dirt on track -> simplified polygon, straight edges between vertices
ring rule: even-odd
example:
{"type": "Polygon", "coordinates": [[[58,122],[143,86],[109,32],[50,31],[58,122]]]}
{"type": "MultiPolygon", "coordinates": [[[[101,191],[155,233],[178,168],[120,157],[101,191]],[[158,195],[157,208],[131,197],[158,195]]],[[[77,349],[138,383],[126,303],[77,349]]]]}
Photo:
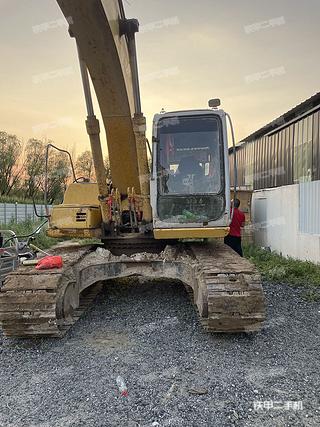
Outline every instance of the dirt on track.
{"type": "Polygon", "coordinates": [[[304,301],[300,290],[284,285],[264,284],[268,307],[268,318],[262,331],[252,335],[209,335],[204,332],[182,285],[170,283],[153,283],[134,281],[124,284],[108,283],[92,308],[62,340],[12,340],[1,337],[0,370],[1,395],[0,404],[0,426],[11,427],[146,426],[262,426],[320,426],[319,375],[320,349],[319,334],[320,304],[304,301]],[[127,398],[121,397],[116,384],[118,374],[125,379],[129,394],[127,398]]]}

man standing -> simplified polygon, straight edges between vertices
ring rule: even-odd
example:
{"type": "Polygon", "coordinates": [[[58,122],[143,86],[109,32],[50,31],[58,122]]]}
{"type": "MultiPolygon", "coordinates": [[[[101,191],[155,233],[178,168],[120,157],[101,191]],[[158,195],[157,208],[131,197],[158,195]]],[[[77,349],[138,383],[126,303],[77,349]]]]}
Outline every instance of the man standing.
{"type": "Polygon", "coordinates": [[[230,227],[230,231],[228,235],[224,239],[224,243],[231,247],[235,251],[243,258],[243,254],[241,240],[241,227],[243,227],[245,223],[245,217],[244,213],[239,210],[240,203],[240,199],[235,199],[233,204],[234,206],[233,218],[230,227]]]}

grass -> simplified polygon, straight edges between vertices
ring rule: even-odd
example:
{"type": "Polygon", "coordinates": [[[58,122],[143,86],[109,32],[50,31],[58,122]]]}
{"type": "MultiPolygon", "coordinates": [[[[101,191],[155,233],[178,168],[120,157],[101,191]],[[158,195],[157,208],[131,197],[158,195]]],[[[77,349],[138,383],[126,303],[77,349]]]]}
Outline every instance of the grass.
{"type": "MultiPolygon", "coordinates": [[[[0,229],[7,230],[7,229],[11,230],[15,232],[17,236],[24,236],[29,234],[33,232],[42,222],[37,222],[35,223],[31,221],[26,221],[19,223],[11,222],[6,225],[0,223],[0,229]]],[[[59,240],[48,237],[45,232],[47,228],[47,224],[41,229],[40,233],[35,236],[35,240],[32,241],[32,243],[41,249],[47,249],[57,244],[59,240]]]]}
{"type": "Polygon", "coordinates": [[[244,256],[253,262],[261,273],[265,280],[276,283],[286,283],[293,286],[300,286],[304,288],[307,299],[313,301],[320,301],[320,265],[307,261],[301,261],[288,257],[284,257],[274,252],[270,252],[251,245],[244,246],[244,256]]]}

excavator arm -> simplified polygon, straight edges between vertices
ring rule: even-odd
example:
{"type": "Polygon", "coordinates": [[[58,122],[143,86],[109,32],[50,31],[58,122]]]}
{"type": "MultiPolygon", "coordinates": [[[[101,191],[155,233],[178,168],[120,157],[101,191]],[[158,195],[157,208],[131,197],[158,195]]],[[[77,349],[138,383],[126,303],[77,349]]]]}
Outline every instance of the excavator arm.
{"type": "Polygon", "coordinates": [[[140,97],[137,85],[137,76],[134,76],[135,70],[134,58],[129,53],[129,35],[122,31],[126,31],[124,10],[121,0],[57,0],[62,11],[70,24],[70,35],[75,38],[79,51],[81,59],[88,69],[96,94],[106,133],[113,186],[117,188],[121,194],[126,194],[128,187],[134,187],[137,193],[141,194],[139,163],[141,168],[145,171],[147,166],[147,155],[145,146],[137,145],[135,131],[134,116],[141,113],[137,107],[140,103],[140,97]]]}

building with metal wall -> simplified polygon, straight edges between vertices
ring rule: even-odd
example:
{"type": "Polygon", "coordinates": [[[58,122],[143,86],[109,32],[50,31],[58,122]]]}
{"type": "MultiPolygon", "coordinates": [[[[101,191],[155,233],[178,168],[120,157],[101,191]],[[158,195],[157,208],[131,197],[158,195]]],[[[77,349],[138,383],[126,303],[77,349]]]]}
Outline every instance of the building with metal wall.
{"type": "MultiPolygon", "coordinates": [[[[270,188],[302,182],[320,180],[320,140],[319,136],[320,112],[320,92],[252,134],[243,140],[237,145],[238,185],[256,189],[270,188]]],[[[232,147],[228,152],[233,156],[232,147]]],[[[233,184],[233,170],[231,174],[233,184]]]]}
{"type": "MultiPolygon", "coordinates": [[[[278,252],[298,258],[320,262],[320,139],[319,135],[320,127],[320,92],[313,96],[275,120],[247,137],[237,145],[236,149],[238,169],[238,187],[254,190],[252,205],[253,219],[256,225],[255,241],[262,246],[269,246],[278,252]]],[[[230,161],[233,162],[233,150],[229,149],[230,161]]],[[[234,183],[233,171],[231,171],[231,183],[234,183]]]]}

